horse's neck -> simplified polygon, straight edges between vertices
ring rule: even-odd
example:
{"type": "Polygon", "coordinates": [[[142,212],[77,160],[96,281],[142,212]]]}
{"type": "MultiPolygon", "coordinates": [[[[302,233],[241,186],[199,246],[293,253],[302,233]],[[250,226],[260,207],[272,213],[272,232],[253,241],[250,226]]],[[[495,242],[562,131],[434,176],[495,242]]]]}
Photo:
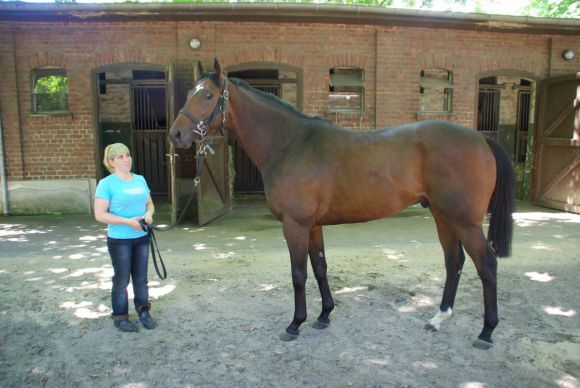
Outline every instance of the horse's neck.
{"type": "Polygon", "coordinates": [[[231,123],[230,124],[236,137],[244,150],[263,174],[272,158],[285,152],[288,146],[301,136],[301,126],[293,125],[298,117],[293,117],[292,112],[286,111],[282,108],[264,101],[261,97],[237,85],[231,85],[230,90],[229,105],[231,123]]]}

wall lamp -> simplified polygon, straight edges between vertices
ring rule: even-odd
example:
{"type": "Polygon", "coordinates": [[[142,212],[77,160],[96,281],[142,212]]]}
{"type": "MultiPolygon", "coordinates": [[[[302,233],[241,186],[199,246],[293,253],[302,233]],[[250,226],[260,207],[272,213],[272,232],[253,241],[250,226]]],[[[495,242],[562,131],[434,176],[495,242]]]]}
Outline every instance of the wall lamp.
{"type": "Polygon", "coordinates": [[[567,49],[562,52],[562,55],[563,59],[568,60],[572,60],[576,57],[576,53],[572,50],[571,49],[567,49]]]}
{"type": "Polygon", "coordinates": [[[190,40],[189,45],[191,49],[196,50],[200,48],[201,47],[201,43],[199,39],[195,38],[194,38],[190,40]]]}

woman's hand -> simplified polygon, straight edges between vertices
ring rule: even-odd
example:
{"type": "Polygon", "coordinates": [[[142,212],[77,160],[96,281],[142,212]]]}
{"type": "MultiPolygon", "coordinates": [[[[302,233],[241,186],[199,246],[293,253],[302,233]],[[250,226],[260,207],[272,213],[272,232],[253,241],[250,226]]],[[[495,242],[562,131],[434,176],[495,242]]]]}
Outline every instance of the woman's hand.
{"type": "Polygon", "coordinates": [[[127,224],[132,227],[138,231],[143,231],[142,227],[139,221],[143,220],[145,218],[143,217],[132,217],[134,218],[129,218],[127,224]]]}

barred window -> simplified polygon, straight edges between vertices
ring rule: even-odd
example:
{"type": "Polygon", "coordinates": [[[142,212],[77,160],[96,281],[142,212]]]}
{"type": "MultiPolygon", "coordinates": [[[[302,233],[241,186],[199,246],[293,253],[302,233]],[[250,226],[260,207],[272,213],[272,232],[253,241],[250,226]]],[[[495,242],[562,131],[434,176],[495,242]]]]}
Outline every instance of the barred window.
{"type": "Polygon", "coordinates": [[[32,89],[32,113],[55,113],[68,111],[68,81],[66,69],[58,68],[38,68],[33,71],[32,80],[33,84],[32,89]]]}
{"type": "Polygon", "coordinates": [[[452,108],[453,76],[452,72],[440,69],[426,69],[421,71],[420,76],[420,103],[419,112],[437,112],[452,113],[452,108]]]}

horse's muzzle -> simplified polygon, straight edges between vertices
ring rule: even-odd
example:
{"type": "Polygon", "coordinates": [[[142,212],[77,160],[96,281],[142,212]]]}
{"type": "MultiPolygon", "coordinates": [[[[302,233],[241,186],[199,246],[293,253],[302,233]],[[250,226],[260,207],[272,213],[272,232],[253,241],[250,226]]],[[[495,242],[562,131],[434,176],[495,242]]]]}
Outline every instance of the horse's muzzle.
{"type": "Polygon", "coordinates": [[[176,148],[189,148],[193,141],[193,135],[192,131],[184,131],[173,125],[169,132],[169,138],[176,148]]]}

